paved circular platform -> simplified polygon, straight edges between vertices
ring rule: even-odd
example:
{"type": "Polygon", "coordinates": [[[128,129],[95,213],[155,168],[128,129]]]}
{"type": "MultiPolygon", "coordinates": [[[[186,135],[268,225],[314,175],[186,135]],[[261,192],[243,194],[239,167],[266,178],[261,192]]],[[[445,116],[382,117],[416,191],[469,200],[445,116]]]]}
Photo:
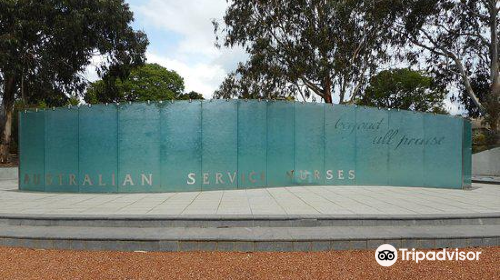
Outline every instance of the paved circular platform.
{"type": "Polygon", "coordinates": [[[75,194],[22,192],[17,190],[17,180],[1,180],[0,185],[0,214],[48,214],[71,215],[103,215],[107,216],[122,215],[255,215],[359,215],[367,214],[376,215],[462,214],[487,213],[500,212],[500,187],[495,185],[481,184],[474,184],[471,190],[462,190],[407,187],[361,186],[317,186],[219,191],[176,193],[128,194],[75,194]]]}
{"type": "Polygon", "coordinates": [[[500,185],[474,184],[470,190],[459,190],[405,187],[347,186],[319,186],[181,193],[141,194],[75,194],[18,192],[16,180],[1,180],[0,185],[0,245],[42,248],[53,248],[106,250],[186,251],[190,250],[249,251],[294,251],[364,249],[376,248],[380,244],[389,243],[397,247],[432,248],[443,247],[500,246],[500,185]]]}

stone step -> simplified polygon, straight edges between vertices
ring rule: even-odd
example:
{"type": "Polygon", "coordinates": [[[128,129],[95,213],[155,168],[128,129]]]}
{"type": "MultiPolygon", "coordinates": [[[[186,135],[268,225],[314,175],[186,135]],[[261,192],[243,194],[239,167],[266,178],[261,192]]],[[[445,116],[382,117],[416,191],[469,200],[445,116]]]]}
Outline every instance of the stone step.
{"type": "Polygon", "coordinates": [[[186,227],[151,227],[147,228],[127,227],[90,227],[54,226],[0,225],[0,246],[28,247],[32,248],[55,249],[114,250],[125,251],[260,251],[311,251],[361,249],[373,249],[382,244],[391,244],[397,248],[451,248],[485,246],[500,246],[500,225],[476,225],[418,226],[345,226],[301,227],[236,227],[222,228],[210,227],[206,228],[186,227]]]}
{"type": "Polygon", "coordinates": [[[461,225],[500,225],[500,212],[490,214],[466,214],[426,215],[316,215],[279,216],[233,215],[229,216],[217,215],[183,216],[91,216],[75,215],[71,216],[59,215],[26,215],[0,214],[0,225],[50,226],[93,227],[194,227],[202,228],[217,227],[223,228],[228,227],[317,227],[340,226],[416,226],[461,225]]]}

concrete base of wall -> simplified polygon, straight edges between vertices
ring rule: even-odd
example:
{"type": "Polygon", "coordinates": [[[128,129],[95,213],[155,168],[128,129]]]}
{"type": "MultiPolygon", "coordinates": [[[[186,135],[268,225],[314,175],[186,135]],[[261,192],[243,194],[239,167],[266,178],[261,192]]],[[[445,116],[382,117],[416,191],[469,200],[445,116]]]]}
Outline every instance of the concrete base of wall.
{"type": "Polygon", "coordinates": [[[2,167],[4,168],[0,168],[0,180],[4,180],[7,179],[9,180],[18,179],[18,167],[2,167]]]}
{"type": "Polygon", "coordinates": [[[488,150],[478,153],[472,155],[472,175],[481,175],[500,176],[500,147],[488,150]]]}

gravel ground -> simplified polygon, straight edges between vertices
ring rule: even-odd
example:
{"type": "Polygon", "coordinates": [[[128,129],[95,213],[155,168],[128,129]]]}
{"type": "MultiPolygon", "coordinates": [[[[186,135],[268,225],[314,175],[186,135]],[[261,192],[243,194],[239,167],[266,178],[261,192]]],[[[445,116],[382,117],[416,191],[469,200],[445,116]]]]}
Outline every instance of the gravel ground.
{"type": "Polygon", "coordinates": [[[390,267],[380,267],[374,259],[374,251],[341,251],[302,253],[298,252],[256,253],[212,252],[183,252],[179,253],[139,252],[72,251],[68,250],[41,250],[0,247],[0,279],[340,279],[500,279],[500,247],[486,248],[473,248],[469,250],[482,252],[479,261],[425,261],[417,263],[400,260],[390,267]]]}

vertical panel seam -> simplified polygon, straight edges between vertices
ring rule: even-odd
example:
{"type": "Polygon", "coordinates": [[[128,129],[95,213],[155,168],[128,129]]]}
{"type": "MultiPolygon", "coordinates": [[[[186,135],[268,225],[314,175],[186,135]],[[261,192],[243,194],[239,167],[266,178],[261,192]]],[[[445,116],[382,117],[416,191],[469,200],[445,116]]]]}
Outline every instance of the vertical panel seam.
{"type": "MultiPolygon", "coordinates": [[[[389,143],[387,143],[386,148],[386,155],[387,159],[386,164],[386,174],[385,172],[386,184],[388,185],[392,185],[394,178],[391,177],[389,173],[390,161],[390,152],[389,143]]],[[[391,110],[387,110],[387,124],[386,131],[389,131],[391,127],[391,115],[394,113],[391,113],[391,110]]]]}
{"type": "Polygon", "coordinates": [[[22,158],[21,151],[21,128],[22,130],[21,123],[21,118],[22,110],[18,112],[18,118],[17,122],[18,130],[18,162],[17,170],[18,172],[18,189],[21,189],[21,180],[22,178],[20,170],[21,161],[20,159],[22,158]]]}
{"type": "Polygon", "coordinates": [[[236,182],[236,189],[240,189],[239,176],[239,143],[240,145],[239,140],[239,110],[240,104],[239,100],[236,100],[236,144],[236,177],[237,175],[236,182]]]}
{"type": "Polygon", "coordinates": [[[462,133],[460,149],[461,157],[461,184],[462,190],[465,186],[464,181],[464,148],[465,128],[465,123],[462,117],[461,122],[461,131],[462,133]]]}
{"type": "Polygon", "coordinates": [[[295,101],[294,103],[294,108],[293,112],[294,116],[293,115],[294,123],[293,127],[294,131],[293,133],[294,137],[294,143],[293,147],[294,147],[293,151],[294,155],[294,169],[292,181],[292,185],[295,185],[296,180],[295,178],[297,170],[296,169],[296,155],[297,151],[296,144],[296,128],[297,124],[296,119],[296,113],[297,107],[295,101]]]}
{"type": "MultiPolygon", "coordinates": [[[[426,145],[423,145],[423,162],[422,160],[423,168],[423,174],[424,174],[422,182],[422,186],[427,186],[427,182],[428,178],[426,170],[426,156],[427,152],[426,145]]],[[[422,115],[422,120],[423,134],[423,138],[426,139],[427,131],[426,118],[426,114],[422,115]]]]}
{"type": "Polygon", "coordinates": [[[158,119],[159,124],[158,141],[159,150],[158,159],[158,163],[159,181],[159,190],[161,191],[163,190],[162,177],[162,133],[163,129],[162,120],[162,108],[164,107],[157,104],[158,111],[158,115],[159,121],[158,119]]]}
{"type": "MultiPolygon", "coordinates": [[[[43,111],[44,125],[44,134],[43,153],[43,165],[44,163],[43,170],[43,178],[45,178],[46,174],[46,159],[47,141],[47,115],[45,111],[43,111]]],[[[43,188],[45,192],[46,190],[45,179],[43,182],[43,188]]],[[[40,112],[42,112],[41,110],[40,112]]]]}
{"type": "Polygon", "coordinates": [[[119,156],[120,152],[119,137],[119,104],[116,104],[116,149],[117,154],[116,155],[116,169],[115,182],[116,192],[119,192],[119,156]]]}
{"type": "Polygon", "coordinates": [[[81,183],[80,176],[80,135],[80,107],[77,107],[77,148],[78,146],[77,153],[77,173],[78,179],[77,184],[78,192],[80,192],[80,181],[81,183]]]}
{"type": "Polygon", "coordinates": [[[205,102],[201,101],[200,102],[200,191],[203,191],[203,153],[204,155],[203,146],[203,103],[205,102]]]}
{"type": "Polygon", "coordinates": [[[268,144],[269,138],[268,136],[269,132],[269,105],[267,101],[266,103],[266,159],[265,157],[266,163],[266,167],[265,165],[266,173],[266,187],[269,187],[268,174],[269,176],[268,165],[269,167],[268,160],[268,154],[269,142],[268,144]]]}
{"type": "Polygon", "coordinates": [[[265,181],[265,186],[268,187],[268,103],[266,102],[266,139],[266,148],[265,153],[266,151],[265,162],[265,181]]]}
{"type": "MultiPolygon", "coordinates": [[[[327,171],[326,164],[326,111],[327,109],[326,108],[330,106],[325,103],[323,103],[323,134],[322,132],[323,140],[323,167],[322,169],[324,178],[322,182],[323,185],[326,185],[326,169],[327,171]]],[[[333,108],[333,104],[332,102],[332,106],[333,108]]]]}
{"type": "MultiPolygon", "coordinates": [[[[355,104],[354,111],[354,126],[355,124],[354,133],[354,156],[354,169],[356,170],[355,173],[358,169],[357,148],[358,140],[358,131],[357,127],[358,115],[359,107],[356,105],[355,104]]],[[[354,183],[356,186],[357,184],[358,177],[356,175],[354,183]]]]}

